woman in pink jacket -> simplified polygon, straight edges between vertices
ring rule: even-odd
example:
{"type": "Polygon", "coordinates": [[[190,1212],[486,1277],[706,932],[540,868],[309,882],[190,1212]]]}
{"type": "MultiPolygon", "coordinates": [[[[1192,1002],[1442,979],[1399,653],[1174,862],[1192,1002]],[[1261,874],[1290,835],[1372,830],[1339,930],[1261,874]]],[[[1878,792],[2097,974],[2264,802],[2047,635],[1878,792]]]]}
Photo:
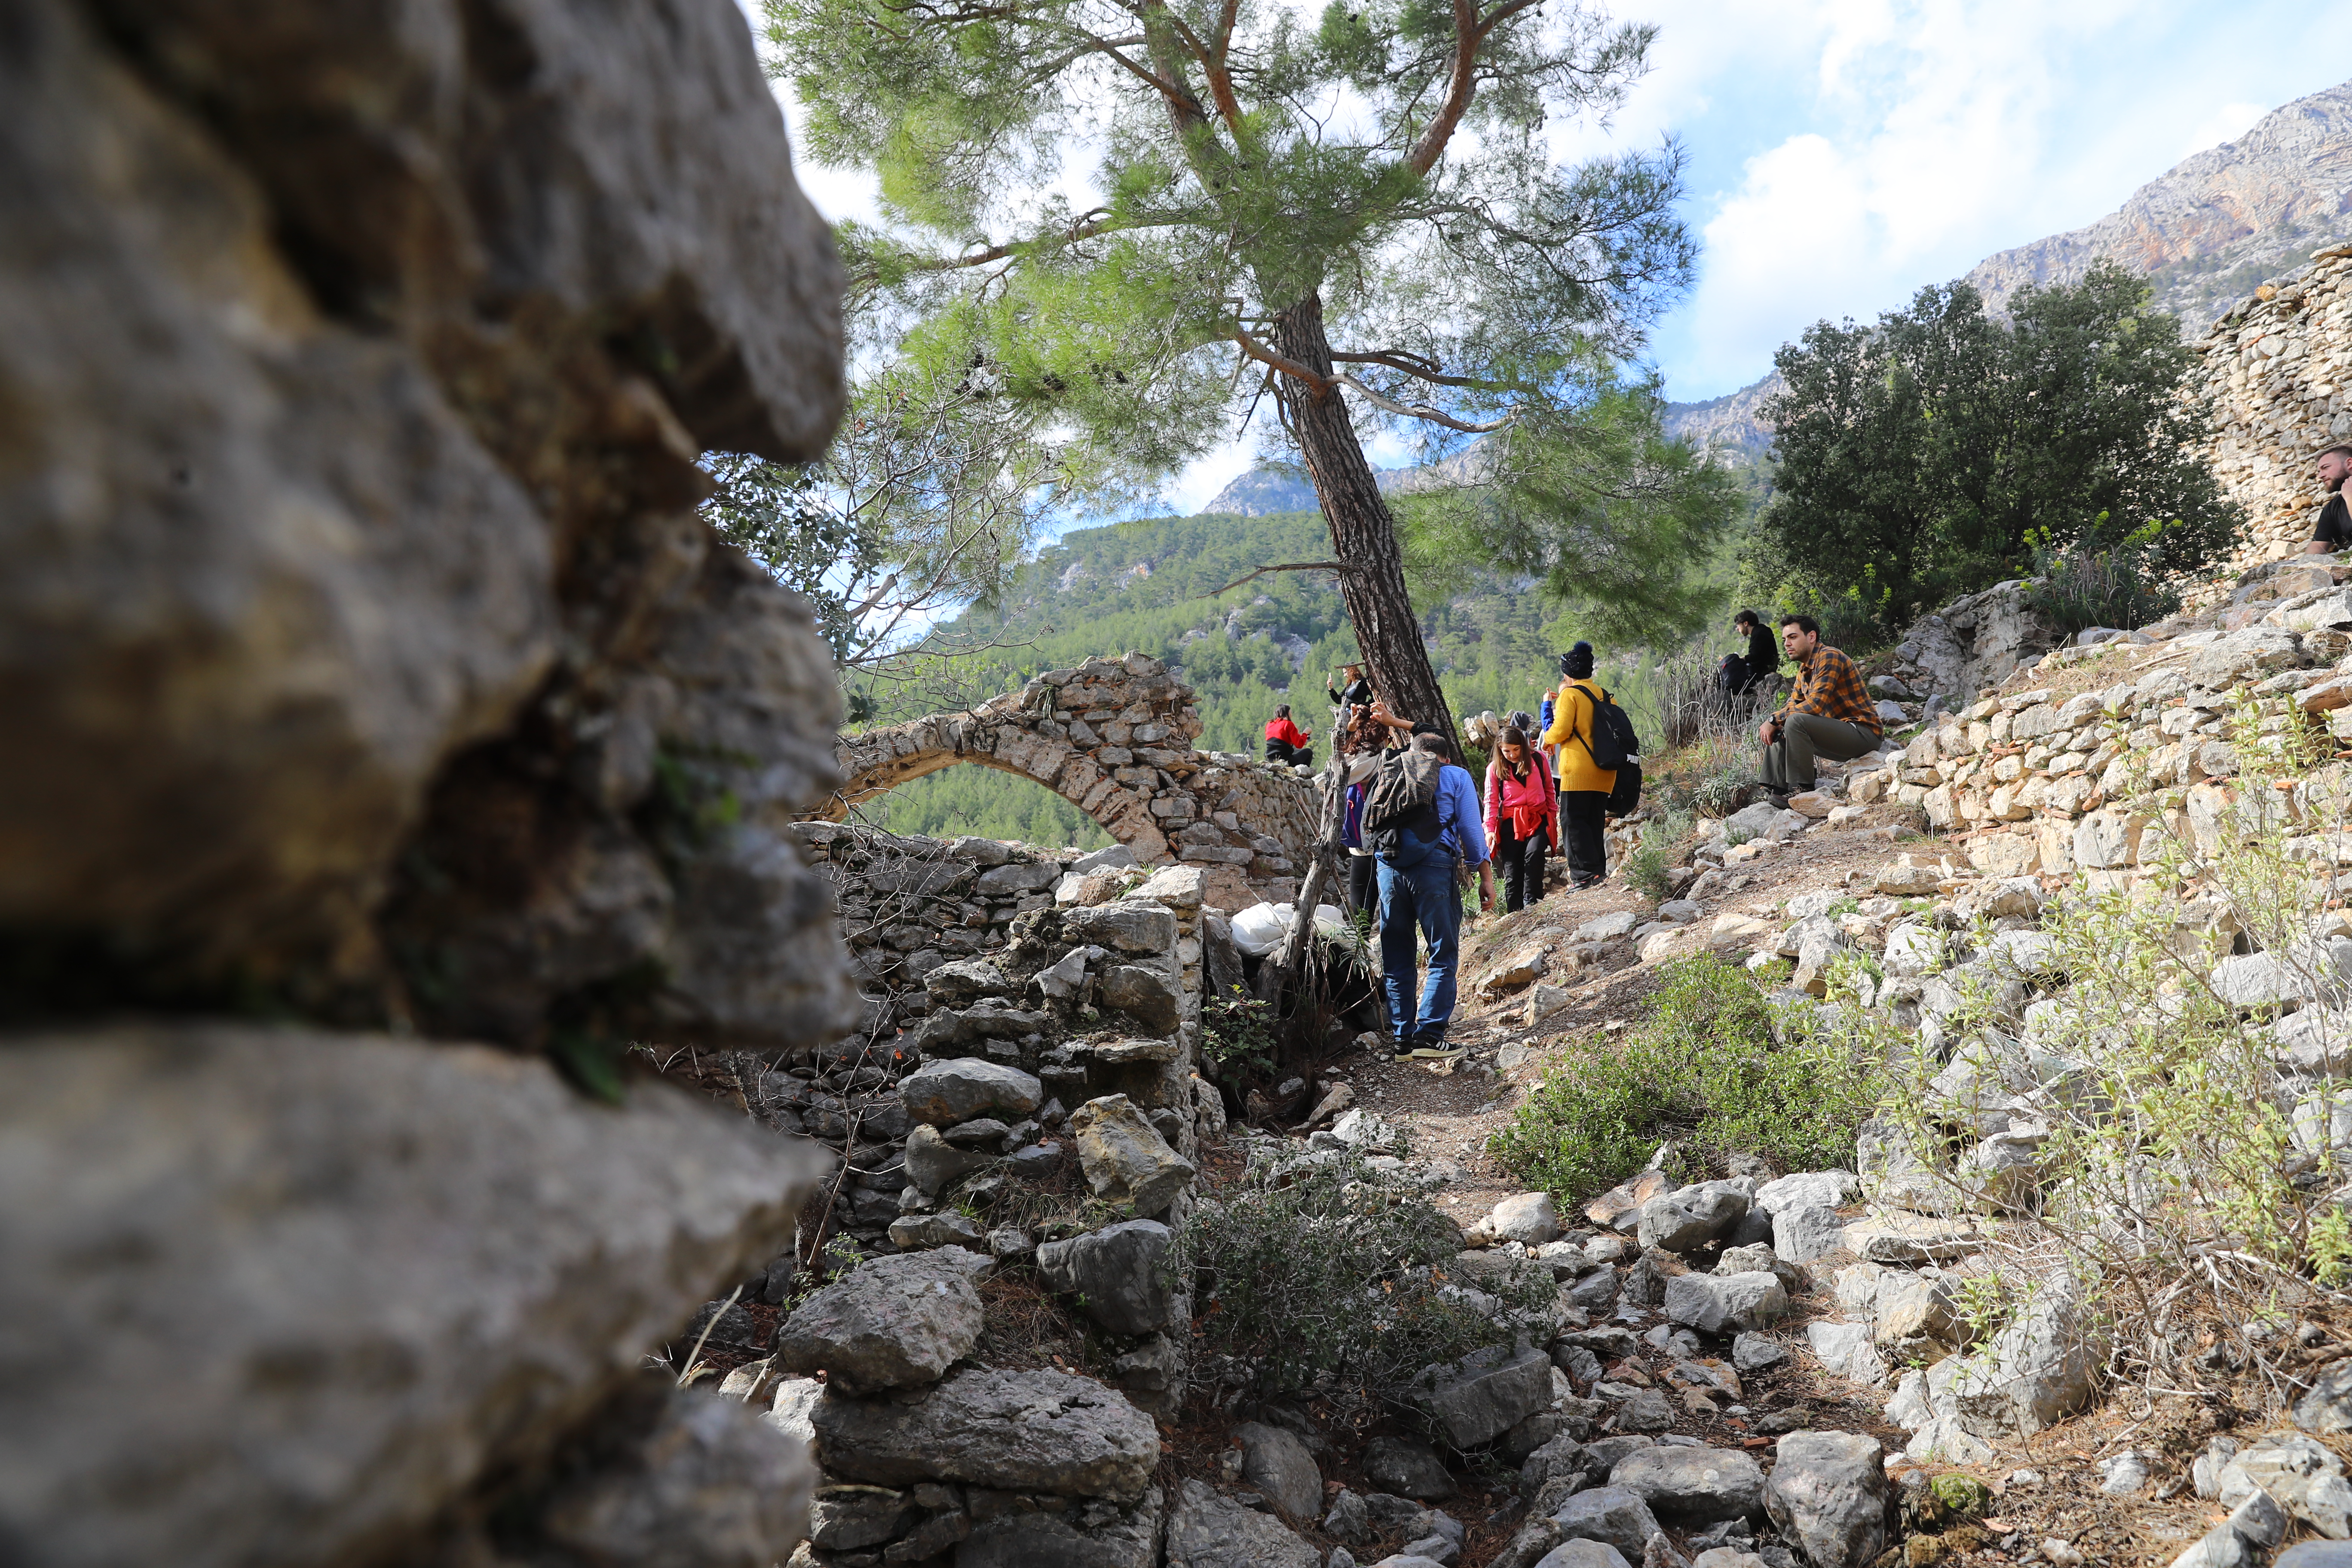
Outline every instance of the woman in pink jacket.
{"type": "Polygon", "coordinates": [[[1516,911],[1543,897],[1546,856],[1557,839],[1559,799],[1547,758],[1530,745],[1524,731],[1515,727],[1503,730],[1486,776],[1484,822],[1495,862],[1503,879],[1506,912],[1516,911]]]}

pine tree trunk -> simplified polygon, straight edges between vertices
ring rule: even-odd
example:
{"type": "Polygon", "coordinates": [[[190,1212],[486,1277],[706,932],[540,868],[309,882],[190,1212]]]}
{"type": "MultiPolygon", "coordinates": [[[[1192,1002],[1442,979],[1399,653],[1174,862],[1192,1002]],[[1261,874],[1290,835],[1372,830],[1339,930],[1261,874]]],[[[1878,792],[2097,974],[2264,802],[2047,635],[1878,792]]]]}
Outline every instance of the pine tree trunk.
{"type": "MultiPolygon", "coordinates": [[[[1337,386],[1322,396],[1286,376],[1278,388],[1324,513],[1337,559],[1354,569],[1340,575],[1341,591],[1376,691],[1399,717],[1433,724],[1460,745],[1406,590],[1393,520],[1356,435],[1341,392],[1337,386]]],[[[1278,316],[1274,339],[1282,354],[1328,377],[1333,367],[1318,294],[1312,294],[1278,316]]]]}

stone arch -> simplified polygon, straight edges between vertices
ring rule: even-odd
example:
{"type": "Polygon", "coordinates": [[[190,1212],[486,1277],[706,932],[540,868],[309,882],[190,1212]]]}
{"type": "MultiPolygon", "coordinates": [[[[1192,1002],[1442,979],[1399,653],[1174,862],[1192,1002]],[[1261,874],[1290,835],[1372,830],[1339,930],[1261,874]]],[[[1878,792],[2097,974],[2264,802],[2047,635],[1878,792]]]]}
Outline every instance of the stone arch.
{"type": "Polygon", "coordinates": [[[1315,782],[1240,754],[1195,751],[1192,743],[1202,729],[1193,691],[1156,658],[1132,652],[1035,676],[1021,689],[964,712],[932,715],[843,739],[836,754],[845,783],[815,817],[838,822],[859,802],[961,763],[992,768],[1038,783],[1075,805],[1147,865],[1199,864],[1228,901],[1242,895],[1289,897],[1315,830],[1315,782]]]}

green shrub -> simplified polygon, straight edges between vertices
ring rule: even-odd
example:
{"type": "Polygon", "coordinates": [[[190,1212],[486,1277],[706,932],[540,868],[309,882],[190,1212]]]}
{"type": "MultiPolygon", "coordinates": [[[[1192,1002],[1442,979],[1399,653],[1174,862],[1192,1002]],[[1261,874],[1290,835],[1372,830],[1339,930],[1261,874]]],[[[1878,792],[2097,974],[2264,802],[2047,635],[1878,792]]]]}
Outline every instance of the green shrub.
{"type": "Polygon", "coordinates": [[[2181,606],[2181,595],[2164,581],[2160,559],[2163,536],[2168,525],[2158,523],[2141,528],[2110,542],[2095,533],[2063,552],[2051,549],[2045,535],[2032,538],[2034,583],[2027,592],[2028,603],[2068,637],[2095,626],[2131,631],[2171,615],[2181,606]]]}
{"type": "Polygon", "coordinates": [[[1708,773],[1692,791],[1692,801],[1698,810],[1712,817],[1726,817],[1737,810],[1740,792],[1752,783],[1757,771],[1756,765],[1748,763],[1735,763],[1719,767],[1708,773]]]}
{"type": "Polygon", "coordinates": [[[1461,1230],[1402,1174],[1374,1169],[1352,1153],[1319,1166],[1276,1165],[1256,1156],[1243,1184],[1196,1207],[1177,1236],[1177,1268],[1194,1289],[1194,1379],[1228,1382],[1235,1370],[1256,1397],[1305,1389],[1349,1389],[1375,1397],[1399,1389],[1421,1368],[1513,1339],[1513,1325],[1478,1311],[1456,1288],[1465,1283],[1523,1313],[1549,1306],[1555,1290],[1548,1269],[1524,1265],[1510,1279],[1457,1281],[1447,1277],[1462,1247],[1461,1230]]]}
{"type": "Polygon", "coordinates": [[[1790,1016],[1776,1041],[1773,1009],[1748,973],[1711,955],[1664,964],[1650,1020],[1615,1050],[1595,1048],[1573,1054],[1549,1072],[1509,1124],[1490,1140],[1489,1152],[1521,1178],[1567,1198],[1589,1196],[1638,1171],[1662,1139],[1685,1139],[1705,1153],[1752,1151],[1791,1171],[1843,1165],[1852,1160],[1853,1133],[1876,1103],[1882,1082],[1872,1059],[1830,1021],[1790,1016]]]}
{"type": "Polygon", "coordinates": [[[1692,831],[1693,818],[1689,810],[1676,807],[1665,809],[1643,825],[1638,847],[1628,856],[1622,871],[1628,887],[1653,903],[1663,901],[1671,895],[1671,873],[1674,868],[1674,851],[1692,831]]]}

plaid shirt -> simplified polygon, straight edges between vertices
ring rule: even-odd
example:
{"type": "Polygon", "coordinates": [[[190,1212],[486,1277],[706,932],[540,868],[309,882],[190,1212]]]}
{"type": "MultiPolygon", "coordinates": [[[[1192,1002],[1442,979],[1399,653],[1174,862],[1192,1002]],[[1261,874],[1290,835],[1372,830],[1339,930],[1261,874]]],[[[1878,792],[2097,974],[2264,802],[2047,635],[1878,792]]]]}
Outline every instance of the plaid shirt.
{"type": "Polygon", "coordinates": [[[1775,717],[1783,721],[1795,712],[1805,712],[1845,721],[1875,732],[1882,732],[1882,723],[1854,664],[1842,650],[1823,645],[1803,667],[1789,700],[1775,717]]]}

